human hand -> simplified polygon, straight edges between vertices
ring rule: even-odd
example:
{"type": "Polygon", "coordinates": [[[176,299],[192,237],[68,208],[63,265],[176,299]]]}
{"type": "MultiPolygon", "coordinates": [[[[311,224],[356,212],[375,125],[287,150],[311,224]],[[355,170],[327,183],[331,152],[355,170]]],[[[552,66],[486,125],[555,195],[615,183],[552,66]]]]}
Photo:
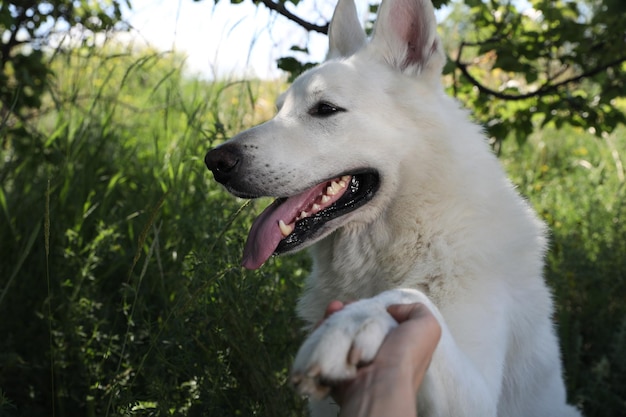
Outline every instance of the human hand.
{"type": "MultiPolygon", "coordinates": [[[[394,304],[386,310],[400,325],[388,334],[373,361],[360,367],[355,378],[341,383],[333,388],[333,396],[341,407],[341,416],[411,416],[416,416],[416,399],[418,391],[441,335],[441,328],[437,320],[423,304],[394,304]]],[[[333,301],[327,306],[325,318],[343,308],[346,305],[338,301],[333,301]]]]}

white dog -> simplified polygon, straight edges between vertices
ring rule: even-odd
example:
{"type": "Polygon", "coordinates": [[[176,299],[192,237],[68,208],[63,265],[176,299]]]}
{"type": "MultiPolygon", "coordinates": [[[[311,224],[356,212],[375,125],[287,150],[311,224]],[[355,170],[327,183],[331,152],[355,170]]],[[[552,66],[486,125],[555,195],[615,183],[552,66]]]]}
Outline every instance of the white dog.
{"type": "MultiPolygon", "coordinates": [[[[516,193],[482,136],[481,129],[468,121],[467,113],[445,94],[439,80],[445,57],[437,33],[433,8],[429,0],[385,0],[381,6],[372,39],[368,42],[360,25],[353,0],[340,0],[330,25],[330,48],[326,62],[300,76],[278,102],[278,113],[272,120],[242,133],[207,154],[205,161],[217,180],[238,197],[278,196],[254,223],[244,250],[244,267],[259,268],[271,255],[295,251],[312,245],[314,266],[298,308],[300,316],[312,324],[321,319],[330,300],[361,300],[336,313],[308,337],[297,356],[292,370],[300,392],[322,398],[328,390],[321,381],[344,380],[355,375],[356,368],[346,359],[351,345],[361,349],[365,361],[373,358],[387,332],[397,324],[384,309],[394,303],[423,302],[441,323],[442,336],[418,396],[419,416],[487,417],[491,416],[548,417],[579,416],[578,410],[566,403],[558,343],[551,318],[553,310],[550,292],[541,276],[546,243],[544,227],[524,199],[516,193]]],[[[312,402],[313,416],[336,416],[337,408],[327,401],[312,402]]]]}

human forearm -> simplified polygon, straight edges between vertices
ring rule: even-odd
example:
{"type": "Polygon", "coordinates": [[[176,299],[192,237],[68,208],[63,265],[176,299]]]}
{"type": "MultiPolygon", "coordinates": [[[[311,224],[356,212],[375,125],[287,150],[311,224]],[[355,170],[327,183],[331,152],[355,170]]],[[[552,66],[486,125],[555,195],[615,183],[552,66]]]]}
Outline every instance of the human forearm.
{"type": "Polygon", "coordinates": [[[415,376],[414,369],[396,367],[398,368],[386,368],[381,370],[369,368],[360,369],[363,375],[347,387],[343,397],[347,399],[341,409],[340,417],[411,417],[416,416],[416,390],[414,386],[415,376]]]}

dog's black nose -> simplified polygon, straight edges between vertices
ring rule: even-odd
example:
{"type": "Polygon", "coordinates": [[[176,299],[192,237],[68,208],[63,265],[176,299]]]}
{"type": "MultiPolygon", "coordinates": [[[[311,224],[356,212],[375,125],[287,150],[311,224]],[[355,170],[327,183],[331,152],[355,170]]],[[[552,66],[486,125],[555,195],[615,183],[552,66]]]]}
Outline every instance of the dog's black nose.
{"type": "Polygon", "coordinates": [[[209,151],[205,157],[205,163],[209,170],[213,173],[215,180],[223,184],[228,183],[231,178],[236,175],[239,168],[242,156],[238,146],[226,144],[209,151]]]}

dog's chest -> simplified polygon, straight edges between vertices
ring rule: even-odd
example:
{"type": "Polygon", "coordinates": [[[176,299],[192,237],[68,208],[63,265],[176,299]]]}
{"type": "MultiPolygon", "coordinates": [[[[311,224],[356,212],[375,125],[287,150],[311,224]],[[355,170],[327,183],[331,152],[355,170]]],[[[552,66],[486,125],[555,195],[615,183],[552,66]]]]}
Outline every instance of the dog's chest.
{"type": "Polygon", "coordinates": [[[313,248],[314,265],[313,272],[307,279],[304,292],[300,300],[298,311],[303,319],[313,323],[319,320],[329,302],[335,300],[346,302],[372,297],[385,291],[396,288],[410,288],[420,290],[436,303],[450,296],[454,291],[455,284],[450,280],[453,267],[442,261],[441,244],[436,242],[422,243],[418,238],[411,241],[394,241],[376,242],[362,236],[358,239],[350,239],[347,245],[344,236],[334,236],[335,239],[325,241],[313,248]]]}

